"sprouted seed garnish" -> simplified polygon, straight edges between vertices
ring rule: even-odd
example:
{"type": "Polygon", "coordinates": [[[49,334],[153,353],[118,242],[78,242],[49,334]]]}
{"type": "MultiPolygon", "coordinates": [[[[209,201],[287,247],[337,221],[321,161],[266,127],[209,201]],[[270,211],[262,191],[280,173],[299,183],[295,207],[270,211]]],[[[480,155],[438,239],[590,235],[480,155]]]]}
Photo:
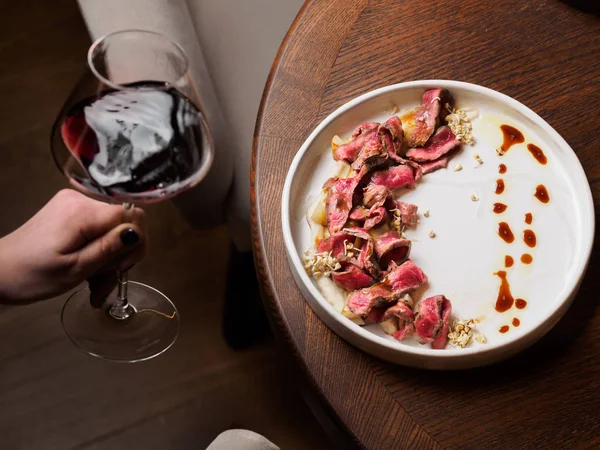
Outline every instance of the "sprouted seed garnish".
{"type": "Polygon", "coordinates": [[[475,142],[474,138],[471,133],[472,126],[468,117],[464,110],[450,108],[448,104],[446,104],[446,109],[450,112],[445,119],[456,138],[468,145],[473,145],[475,142]]]}

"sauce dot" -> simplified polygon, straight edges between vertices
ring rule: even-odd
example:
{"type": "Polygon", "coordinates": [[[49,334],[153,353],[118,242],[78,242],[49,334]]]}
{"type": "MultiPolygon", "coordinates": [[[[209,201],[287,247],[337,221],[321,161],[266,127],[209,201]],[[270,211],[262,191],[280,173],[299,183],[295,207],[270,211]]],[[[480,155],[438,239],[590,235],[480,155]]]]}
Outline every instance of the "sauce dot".
{"type": "Polygon", "coordinates": [[[509,330],[509,326],[507,325],[505,325],[503,326],[499,329],[500,334],[501,333],[505,333],[509,330]]]}
{"type": "Polygon", "coordinates": [[[547,159],[545,155],[541,149],[535,145],[533,144],[529,144],[528,143],[527,148],[532,155],[540,164],[545,165],[547,164],[547,159]]]}
{"type": "Polygon", "coordinates": [[[502,174],[506,173],[507,168],[505,164],[500,164],[498,167],[498,171],[501,175],[502,174]]]}
{"type": "Polygon", "coordinates": [[[509,226],[506,222],[500,222],[498,226],[498,233],[501,238],[507,243],[511,243],[515,240],[514,235],[511,230],[509,226]]]}
{"type": "Polygon", "coordinates": [[[514,259],[509,255],[506,255],[505,257],[505,261],[504,263],[506,268],[512,267],[514,263],[514,259]]]}
{"type": "Polygon", "coordinates": [[[544,203],[548,203],[550,199],[548,192],[545,186],[540,184],[536,188],[534,195],[540,202],[544,203]]]}
{"type": "Polygon", "coordinates": [[[504,192],[505,185],[503,179],[498,179],[496,182],[496,184],[495,193],[499,195],[500,194],[504,192]]]}
{"type": "Polygon", "coordinates": [[[527,254],[523,254],[520,259],[523,264],[531,264],[533,260],[533,257],[529,254],[525,253],[527,254]]]}
{"type": "Polygon", "coordinates": [[[515,300],[515,305],[517,309],[524,309],[527,305],[527,301],[523,299],[519,298],[515,300]]]}
{"type": "Polygon", "coordinates": [[[507,208],[507,205],[497,202],[498,203],[494,203],[493,212],[497,214],[503,213],[507,208]]]}
{"type": "Polygon", "coordinates": [[[495,307],[496,311],[500,312],[504,312],[508,310],[512,307],[514,303],[514,299],[510,290],[510,286],[507,279],[506,275],[507,275],[506,271],[499,271],[495,273],[501,280],[501,284],[499,288],[497,299],[495,307]]]}
{"type": "Polygon", "coordinates": [[[517,318],[513,318],[512,323],[512,324],[514,327],[518,327],[520,324],[520,320],[517,318]]]}
{"type": "Polygon", "coordinates": [[[525,139],[522,133],[517,129],[511,126],[507,125],[501,125],[500,128],[503,134],[503,143],[501,149],[506,153],[512,146],[516,144],[523,143],[525,139]]]}
{"type": "Polygon", "coordinates": [[[536,246],[536,237],[535,233],[531,230],[530,229],[526,229],[523,233],[523,239],[526,245],[532,248],[536,246]]]}
{"type": "Polygon", "coordinates": [[[525,223],[527,224],[531,224],[533,218],[532,213],[526,213],[525,216],[525,223]]]}

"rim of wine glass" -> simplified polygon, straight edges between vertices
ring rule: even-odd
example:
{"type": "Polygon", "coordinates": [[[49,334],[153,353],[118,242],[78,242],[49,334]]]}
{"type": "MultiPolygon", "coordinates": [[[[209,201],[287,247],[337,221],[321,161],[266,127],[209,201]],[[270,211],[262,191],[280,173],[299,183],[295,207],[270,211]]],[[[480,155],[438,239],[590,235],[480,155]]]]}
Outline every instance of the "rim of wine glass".
{"type": "Polygon", "coordinates": [[[109,38],[118,35],[136,33],[157,36],[163,38],[169,41],[181,54],[185,63],[181,75],[173,82],[166,81],[164,82],[171,86],[176,86],[181,79],[184,78],[189,69],[189,59],[186,52],[178,42],[169,35],[159,32],[141,29],[126,29],[112,32],[101,36],[93,42],[88,50],[87,57],[88,66],[92,72],[100,81],[113,88],[119,90],[133,89],[130,87],[121,85],[110,80],[98,72],[93,62],[93,57],[98,47],[109,38]]]}

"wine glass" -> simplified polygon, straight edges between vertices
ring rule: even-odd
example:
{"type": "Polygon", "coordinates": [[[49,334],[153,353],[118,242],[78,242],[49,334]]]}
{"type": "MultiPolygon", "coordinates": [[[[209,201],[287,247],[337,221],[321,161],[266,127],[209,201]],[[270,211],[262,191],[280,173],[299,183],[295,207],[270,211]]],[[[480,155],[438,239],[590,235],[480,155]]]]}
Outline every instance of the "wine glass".
{"type": "MultiPolygon", "coordinates": [[[[204,178],[212,163],[214,149],[211,134],[203,114],[184,50],[168,36],[155,32],[139,30],[126,30],[105,35],[93,43],[88,53],[86,70],[64,105],[52,129],[51,146],[56,164],[75,188],[94,198],[124,205],[123,222],[127,221],[134,203],[144,204],[166,200],[197,184],[204,178]]],[[[164,294],[147,285],[128,281],[127,272],[119,272],[117,287],[100,308],[91,306],[89,288],[84,288],[71,295],[63,307],[61,318],[66,335],[82,350],[91,355],[110,360],[133,362],[149,359],[167,350],[176,340],[179,330],[179,315],[175,306],[164,294]]]]}

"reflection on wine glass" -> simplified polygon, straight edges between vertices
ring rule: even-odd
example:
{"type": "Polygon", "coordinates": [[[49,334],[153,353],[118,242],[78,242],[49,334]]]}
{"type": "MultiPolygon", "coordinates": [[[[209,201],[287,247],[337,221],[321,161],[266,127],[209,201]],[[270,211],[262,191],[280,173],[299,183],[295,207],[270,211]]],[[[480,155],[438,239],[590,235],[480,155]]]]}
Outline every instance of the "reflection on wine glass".
{"type": "MultiPolygon", "coordinates": [[[[167,36],[150,31],[128,30],[113,33],[100,38],[90,47],[86,70],[65,104],[52,130],[51,147],[56,164],[75,188],[97,199],[124,204],[124,222],[134,203],[142,204],[166,200],[195,185],[204,178],[212,163],[214,149],[210,131],[204,118],[197,93],[192,81],[185,52],[179,45],[167,36]]],[[[178,336],[179,316],[176,307],[166,296],[150,286],[128,281],[127,272],[120,272],[117,287],[101,308],[93,308],[90,303],[90,294],[87,288],[78,291],[67,300],[62,312],[62,323],[68,337],[83,351],[101,358],[131,362],[149,359],[167,350],[178,336]]]]}

